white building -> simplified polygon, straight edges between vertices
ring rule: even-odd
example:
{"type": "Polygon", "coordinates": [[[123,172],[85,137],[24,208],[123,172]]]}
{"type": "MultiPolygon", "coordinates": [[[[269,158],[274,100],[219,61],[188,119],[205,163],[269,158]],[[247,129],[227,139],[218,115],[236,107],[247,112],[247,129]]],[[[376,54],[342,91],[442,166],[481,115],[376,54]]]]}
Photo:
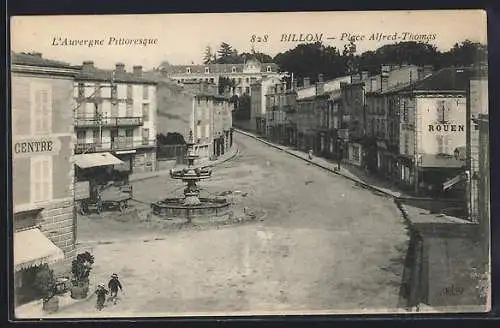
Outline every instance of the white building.
{"type": "Polygon", "coordinates": [[[93,152],[112,152],[125,163],[123,169],[135,172],[154,171],[156,163],[156,94],[157,90],[156,82],[142,77],[142,66],[133,66],[133,72],[126,72],[124,64],[117,64],[114,71],[103,70],[95,68],[92,61],[85,61],[81,67],[80,74],[76,77],[74,87],[74,94],[77,104],[75,116],[75,127],[77,138],[75,153],[79,154],[93,152]]]}
{"type": "Polygon", "coordinates": [[[207,82],[219,85],[219,79],[223,77],[231,80],[234,86],[230,94],[239,96],[246,94],[250,95],[251,91],[251,85],[256,82],[267,77],[283,77],[284,73],[279,73],[277,64],[271,63],[263,63],[254,58],[248,60],[243,64],[219,64],[197,65],[176,65],[164,68],[160,67],[160,70],[171,79],[175,80],[179,83],[190,82],[207,82]]]}

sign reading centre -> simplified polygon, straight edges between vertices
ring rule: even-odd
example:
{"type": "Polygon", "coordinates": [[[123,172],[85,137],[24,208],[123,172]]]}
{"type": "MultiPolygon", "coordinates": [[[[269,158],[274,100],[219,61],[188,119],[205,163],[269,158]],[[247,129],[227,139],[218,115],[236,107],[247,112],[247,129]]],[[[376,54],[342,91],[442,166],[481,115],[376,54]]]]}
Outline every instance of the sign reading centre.
{"type": "Polygon", "coordinates": [[[21,156],[50,155],[59,152],[61,146],[59,139],[55,138],[45,137],[41,137],[40,139],[36,138],[32,138],[25,140],[15,140],[13,143],[13,153],[16,157],[21,156]]]}

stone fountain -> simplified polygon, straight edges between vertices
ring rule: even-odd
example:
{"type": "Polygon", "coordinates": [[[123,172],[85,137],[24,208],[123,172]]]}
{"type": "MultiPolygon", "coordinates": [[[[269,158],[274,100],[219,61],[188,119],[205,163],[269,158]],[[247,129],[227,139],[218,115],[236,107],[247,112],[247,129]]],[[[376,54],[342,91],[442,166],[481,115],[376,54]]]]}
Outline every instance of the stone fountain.
{"type": "Polygon", "coordinates": [[[194,162],[199,156],[195,152],[192,132],[191,130],[187,146],[187,153],[185,158],[187,161],[187,166],[182,169],[170,169],[170,178],[180,180],[187,184],[184,190],[184,197],[174,198],[168,198],[151,204],[152,210],[155,215],[170,218],[185,218],[190,223],[192,217],[206,217],[223,216],[229,214],[229,207],[230,203],[224,198],[200,198],[200,191],[197,183],[204,179],[210,178],[212,174],[212,169],[204,167],[195,167],[194,162]]]}

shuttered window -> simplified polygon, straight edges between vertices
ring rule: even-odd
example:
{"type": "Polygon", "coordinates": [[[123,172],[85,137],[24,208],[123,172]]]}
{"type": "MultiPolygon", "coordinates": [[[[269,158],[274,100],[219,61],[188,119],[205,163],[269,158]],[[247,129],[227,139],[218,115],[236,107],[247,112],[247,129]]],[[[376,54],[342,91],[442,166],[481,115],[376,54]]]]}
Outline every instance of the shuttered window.
{"type": "Polygon", "coordinates": [[[35,156],[31,158],[30,188],[31,195],[30,196],[31,202],[34,203],[44,202],[52,200],[53,187],[52,174],[52,170],[53,166],[52,161],[52,156],[35,156]]]}
{"type": "Polygon", "coordinates": [[[35,82],[31,84],[30,93],[31,119],[31,130],[32,134],[50,134],[52,129],[52,88],[50,84],[35,82]]]}

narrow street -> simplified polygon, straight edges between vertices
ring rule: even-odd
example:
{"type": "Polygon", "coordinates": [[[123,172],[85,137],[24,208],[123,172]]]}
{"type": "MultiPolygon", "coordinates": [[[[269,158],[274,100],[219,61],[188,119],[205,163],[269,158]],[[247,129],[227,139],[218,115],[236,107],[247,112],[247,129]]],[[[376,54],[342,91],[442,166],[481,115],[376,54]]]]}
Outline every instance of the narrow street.
{"type": "MultiPolygon", "coordinates": [[[[106,283],[113,272],[119,273],[125,291],[120,302],[99,312],[94,309],[96,299],[76,304],[54,315],[58,317],[94,316],[171,316],[205,314],[211,315],[283,313],[309,313],[318,311],[323,313],[393,310],[398,307],[400,286],[408,238],[405,225],[393,201],[356,186],[353,182],[325,171],[243,135],[235,134],[240,154],[235,158],[214,168],[212,178],[199,184],[205,192],[240,191],[247,196],[241,199],[244,206],[264,209],[267,214],[264,220],[245,225],[206,230],[182,230],[173,233],[147,227],[136,222],[121,222],[110,217],[99,218],[87,217],[79,218],[78,241],[82,249],[90,249],[97,259],[91,274],[93,287],[98,283],[106,283]],[[86,246],[87,241],[98,241],[111,243],[86,246]]],[[[146,204],[167,197],[181,194],[183,186],[167,176],[140,181],[134,183],[134,198],[146,204]]]]}

